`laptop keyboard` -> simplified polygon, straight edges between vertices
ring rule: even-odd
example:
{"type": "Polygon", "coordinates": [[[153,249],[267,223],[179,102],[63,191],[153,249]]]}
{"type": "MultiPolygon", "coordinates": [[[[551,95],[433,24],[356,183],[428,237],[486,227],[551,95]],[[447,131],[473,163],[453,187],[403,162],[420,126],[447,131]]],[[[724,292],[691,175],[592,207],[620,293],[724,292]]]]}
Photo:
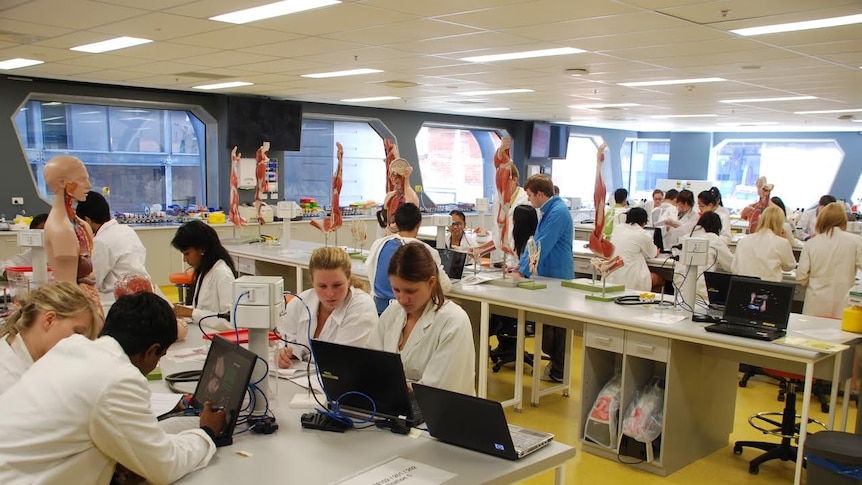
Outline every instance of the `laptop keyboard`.
{"type": "Polygon", "coordinates": [[[707,331],[760,340],[771,341],[783,336],[784,332],[777,330],[727,322],[721,322],[716,324],[705,327],[707,331]]]}
{"type": "Polygon", "coordinates": [[[511,425],[509,425],[509,429],[513,444],[516,450],[521,450],[526,449],[534,445],[541,440],[547,437],[547,433],[542,433],[519,427],[511,425]]]}

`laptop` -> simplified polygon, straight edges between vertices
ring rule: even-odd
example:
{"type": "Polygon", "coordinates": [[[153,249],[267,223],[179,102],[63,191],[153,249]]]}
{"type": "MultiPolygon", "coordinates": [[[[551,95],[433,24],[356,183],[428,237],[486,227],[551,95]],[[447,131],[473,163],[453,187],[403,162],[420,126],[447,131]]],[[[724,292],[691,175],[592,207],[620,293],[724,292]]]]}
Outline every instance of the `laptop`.
{"type": "MultiPolygon", "coordinates": [[[[351,346],[318,340],[311,340],[311,346],[316,360],[318,373],[329,400],[338,401],[338,409],[346,414],[362,418],[377,417],[410,427],[420,424],[423,420],[418,408],[409,393],[400,354],[351,346]],[[373,402],[362,396],[356,393],[361,393],[371,398],[373,402]]],[[[334,408],[334,402],[329,402],[330,408],[334,408]]]]}
{"type": "Polygon", "coordinates": [[[219,336],[214,336],[203,369],[192,399],[191,405],[198,409],[202,409],[205,402],[209,401],[214,406],[222,406],[226,415],[226,424],[221,434],[216,437],[215,443],[218,447],[232,444],[234,430],[238,419],[257,358],[256,354],[219,336]]]}
{"type": "Polygon", "coordinates": [[[551,433],[536,431],[508,424],[501,404],[498,402],[415,383],[412,387],[431,436],[441,441],[480,452],[512,460],[517,460],[549,444],[555,437],[551,433]]]}
{"type": "Polygon", "coordinates": [[[724,310],[726,303],[731,278],[735,275],[728,273],[706,271],[703,273],[706,287],[709,308],[715,310],[724,310]]]}
{"type": "Polygon", "coordinates": [[[649,231],[652,231],[652,236],[654,245],[656,246],[661,253],[669,253],[671,251],[665,250],[664,246],[663,237],[663,232],[661,227],[654,227],[652,228],[645,228],[649,231]]]}
{"type": "Polygon", "coordinates": [[[772,282],[742,277],[731,277],[727,300],[722,318],[718,323],[704,327],[707,331],[769,341],[774,340],[785,335],[792,305],[794,284],[779,282],[772,282]]]}
{"type": "Polygon", "coordinates": [[[467,258],[467,254],[468,253],[449,249],[438,249],[443,268],[446,273],[453,282],[460,280],[462,277],[467,258]]]}

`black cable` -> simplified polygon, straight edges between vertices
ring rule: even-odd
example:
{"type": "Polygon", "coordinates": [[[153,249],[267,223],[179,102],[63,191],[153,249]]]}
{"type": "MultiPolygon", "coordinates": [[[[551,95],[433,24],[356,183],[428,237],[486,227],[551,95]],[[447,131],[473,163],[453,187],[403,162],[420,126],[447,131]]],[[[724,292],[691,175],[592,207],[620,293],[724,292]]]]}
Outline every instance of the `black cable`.
{"type": "Polygon", "coordinates": [[[171,391],[182,394],[186,394],[187,392],[177,387],[176,384],[181,383],[196,382],[200,380],[202,370],[192,370],[190,371],[184,371],[171,374],[164,377],[165,382],[167,383],[171,391]]]}

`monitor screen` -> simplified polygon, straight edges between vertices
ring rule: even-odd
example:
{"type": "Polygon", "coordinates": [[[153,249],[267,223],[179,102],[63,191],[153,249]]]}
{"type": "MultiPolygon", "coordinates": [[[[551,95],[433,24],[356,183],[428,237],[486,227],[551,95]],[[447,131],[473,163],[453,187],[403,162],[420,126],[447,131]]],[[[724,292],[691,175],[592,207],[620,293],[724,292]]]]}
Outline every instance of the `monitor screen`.
{"type": "Polygon", "coordinates": [[[298,103],[261,98],[249,97],[230,97],[229,105],[227,149],[237,146],[240,152],[249,155],[259,148],[264,141],[270,141],[270,150],[283,151],[299,151],[300,147],[302,120],[302,105],[298,103]]]}
{"type": "Polygon", "coordinates": [[[554,159],[567,159],[567,151],[570,132],[569,127],[564,125],[551,125],[549,149],[549,158],[554,159]]]}
{"type": "Polygon", "coordinates": [[[725,318],[729,319],[746,321],[752,323],[765,323],[780,329],[786,328],[789,318],[793,297],[794,285],[792,284],[741,277],[733,277],[730,282],[725,309],[725,318]]]}
{"type": "Polygon", "coordinates": [[[533,124],[530,148],[530,158],[548,158],[549,154],[551,134],[551,125],[547,123],[535,122],[533,124]]]}

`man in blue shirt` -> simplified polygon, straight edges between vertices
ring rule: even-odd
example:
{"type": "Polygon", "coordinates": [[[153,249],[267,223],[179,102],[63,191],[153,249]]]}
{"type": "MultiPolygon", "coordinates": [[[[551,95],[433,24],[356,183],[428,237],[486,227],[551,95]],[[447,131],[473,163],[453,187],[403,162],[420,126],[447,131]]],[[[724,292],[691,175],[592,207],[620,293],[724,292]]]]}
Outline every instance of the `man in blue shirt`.
{"type": "MultiPolygon", "coordinates": [[[[530,204],[535,208],[540,210],[542,215],[534,236],[535,241],[540,244],[540,256],[536,271],[538,275],[563,279],[570,279],[574,277],[573,249],[573,223],[569,211],[560,197],[555,195],[552,181],[547,175],[537,174],[528,178],[524,186],[530,204]]],[[[565,329],[548,326],[545,330],[542,343],[543,351],[551,357],[551,362],[543,372],[543,379],[558,382],[562,382],[565,357],[565,329]]],[[[529,253],[525,251],[520,260],[519,273],[527,277],[531,276],[529,268],[529,253]]]]}

